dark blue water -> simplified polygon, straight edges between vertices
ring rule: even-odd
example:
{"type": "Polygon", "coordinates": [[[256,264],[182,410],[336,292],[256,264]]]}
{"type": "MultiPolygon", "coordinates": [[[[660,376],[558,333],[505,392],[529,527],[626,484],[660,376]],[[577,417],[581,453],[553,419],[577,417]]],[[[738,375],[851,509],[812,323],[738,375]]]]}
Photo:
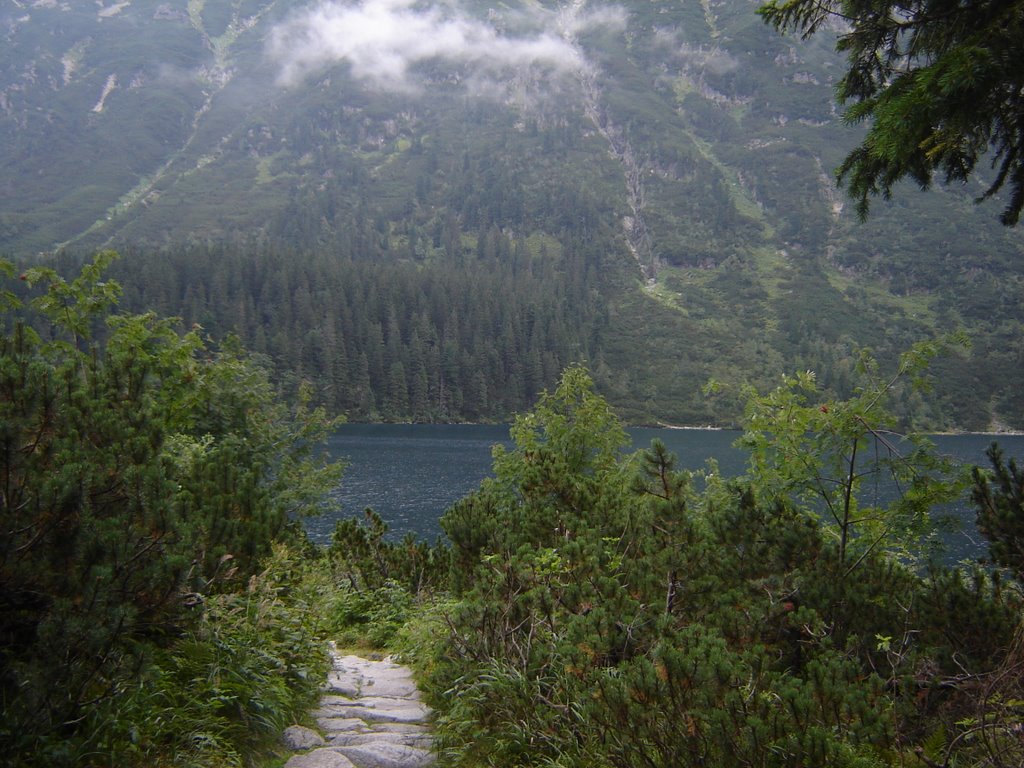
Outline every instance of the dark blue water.
{"type": "MultiPolygon", "coordinates": [[[[451,504],[475,490],[483,479],[491,474],[491,446],[501,442],[510,445],[507,426],[466,425],[408,425],[344,424],[330,440],[327,446],[331,456],[348,462],[339,494],[343,517],[361,516],[364,509],[371,507],[388,523],[393,534],[400,537],[409,532],[431,541],[442,533],[437,520],[451,504]]],[[[312,540],[327,544],[337,519],[321,517],[306,522],[312,540]]]]}
{"type": "MultiPolygon", "coordinates": [[[[499,443],[510,445],[507,426],[464,425],[387,425],[344,424],[330,440],[327,447],[333,457],[349,462],[339,492],[343,517],[361,516],[364,509],[371,506],[390,526],[393,535],[400,537],[409,532],[431,541],[442,533],[437,520],[451,504],[476,489],[483,478],[491,475],[492,447],[499,443]]],[[[660,438],[677,457],[679,469],[704,470],[708,458],[716,459],[722,476],[740,475],[746,466],[746,454],[732,446],[740,433],[729,431],[634,428],[629,430],[635,448],[648,447],[652,439],[660,438]]],[[[988,465],[984,452],[994,438],[988,435],[934,436],[935,448],[968,464],[988,465]]],[[[965,502],[951,511],[965,522],[964,531],[946,538],[960,557],[982,554],[973,529],[973,511],[965,502]]],[[[337,518],[323,517],[306,521],[311,538],[318,543],[327,543],[337,518]]],[[[1024,436],[998,436],[998,441],[1008,456],[1024,462],[1024,436]]]]}

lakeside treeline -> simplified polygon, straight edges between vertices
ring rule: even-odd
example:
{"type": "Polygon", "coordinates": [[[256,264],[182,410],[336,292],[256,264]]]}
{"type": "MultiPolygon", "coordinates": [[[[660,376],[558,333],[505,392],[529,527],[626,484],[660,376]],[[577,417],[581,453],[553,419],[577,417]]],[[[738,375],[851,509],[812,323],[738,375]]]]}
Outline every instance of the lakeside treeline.
{"type": "MultiPolygon", "coordinates": [[[[813,296],[811,305],[833,307],[826,317],[791,306],[778,322],[766,320],[750,292],[754,285],[742,266],[714,283],[729,295],[734,309],[695,300],[684,314],[666,304],[660,288],[642,289],[619,257],[568,230],[556,238],[541,234],[524,237],[492,227],[466,234],[452,218],[449,231],[438,229],[439,245],[421,258],[392,234],[387,257],[377,261],[328,250],[301,252],[263,243],[175,246],[130,251],[111,266],[110,275],[122,284],[125,309],[180,317],[183,325],[214,345],[234,334],[251,353],[261,355],[275,385],[290,398],[307,382],[317,403],[354,421],[504,423],[530,407],[541,391],[553,387],[561,370],[572,363],[586,364],[604,395],[629,423],[741,426],[747,390],[774,387],[780,370],[815,370],[822,388],[840,399],[854,393],[859,343],[871,348],[882,364],[895,367],[900,351],[941,331],[912,330],[894,319],[882,329],[859,312],[840,310],[826,285],[802,277],[786,289],[813,296]]],[[[1016,391],[1007,385],[1016,347],[975,335],[957,353],[935,360],[928,389],[901,388],[890,401],[901,425],[923,431],[1004,429],[1015,423],[1016,391]],[[993,387],[1012,392],[1007,398],[991,394],[993,387]]],[[[63,253],[51,263],[65,278],[76,274],[86,256],[63,253]]],[[[943,324],[942,334],[961,326],[943,324]]]]}
{"type": "Polygon", "coordinates": [[[170,249],[164,252],[130,254],[116,265],[114,273],[124,283],[127,306],[182,316],[187,328],[196,323],[215,339],[236,333],[251,351],[268,356],[277,380],[293,391],[302,380],[313,382],[318,399],[328,408],[355,421],[499,421],[528,408],[542,389],[552,386],[565,365],[594,356],[602,309],[599,290],[600,260],[593,250],[573,241],[513,239],[494,227],[479,233],[474,246],[463,246],[463,237],[453,219],[449,229],[436,233],[443,256],[437,260],[357,259],[326,252],[300,254],[279,248],[217,246],[170,249]]]}

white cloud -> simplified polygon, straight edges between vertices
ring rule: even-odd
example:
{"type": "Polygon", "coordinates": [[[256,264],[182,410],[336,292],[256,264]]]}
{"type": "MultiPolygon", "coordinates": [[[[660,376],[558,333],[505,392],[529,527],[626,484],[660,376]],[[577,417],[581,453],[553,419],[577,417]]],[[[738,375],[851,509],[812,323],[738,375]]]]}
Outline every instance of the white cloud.
{"type": "Polygon", "coordinates": [[[594,14],[537,12],[531,15],[517,14],[504,19],[492,12],[485,21],[472,17],[452,5],[428,4],[406,0],[357,0],[353,2],[332,1],[304,10],[277,27],[270,36],[269,53],[279,65],[281,83],[294,84],[306,75],[333,64],[347,62],[354,77],[372,82],[375,86],[392,90],[408,90],[417,87],[411,70],[420,62],[439,61],[454,65],[471,64],[473,78],[497,77],[508,70],[539,68],[554,74],[569,74],[586,69],[588,65],[573,36],[588,26],[622,23],[620,11],[606,10],[594,14]],[[515,33],[501,27],[515,27],[515,33]]]}
{"type": "Polygon", "coordinates": [[[572,36],[589,31],[595,28],[604,27],[615,29],[622,29],[626,27],[627,17],[623,8],[616,6],[603,6],[591,9],[585,8],[580,4],[574,4],[571,6],[563,9],[557,13],[558,25],[566,35],[572,36]]]}
{"type": "Polygon", "coordinates": [[[739,68],[739,61],[727,51],[717,47],[694,46],[679,39],[680,35],[678,29],[664,28],[656,28],[652,36],[651,44],[670,55],[692,74],[706,73],[714,75],[725,75],[739,68]]]}

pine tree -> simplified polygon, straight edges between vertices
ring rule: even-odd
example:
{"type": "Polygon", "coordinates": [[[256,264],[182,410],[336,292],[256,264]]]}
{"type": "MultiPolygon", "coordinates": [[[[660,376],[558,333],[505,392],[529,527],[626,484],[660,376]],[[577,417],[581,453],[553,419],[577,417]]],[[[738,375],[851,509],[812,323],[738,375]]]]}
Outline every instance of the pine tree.
{"type": "Polygon", "coordinates": [[[991,474],[986,474],[976,467],[973,474],[975,485],[971,496],[977,509],[978,528],[989,542],[989,550],[992,562],[1013,572],[1018,580],[1024,581],[1024,475],[1013,459],[1006,463],[1002,450],[995,443],[986,451],[992,465],[991,474]]]}
{"type": "MultiPolygon", "coordinates": [[[[138,680],[152,651],[197,618],[205,595],[230,588],[254,574],[274,541],[292,536],[291,520],[316,512],[338,480],[337,467],[323,466],[311,451],[333,423],[301,400],[293,413],[276,401],[267,376],[233,342],[211,352],[194,331],[180,335],[173,322],[150,315],[122,315],[112,311],[120,288],[102,277],[114,254],[104,252],[69,283],[49,269],[31,268],[20,276],[30,289],[44,289],[24,307],[11,291],[0,294],[4,312],[0,351],[0,519],[0,689],[5,711],[0,740],[5,755],[47,762],[42,747],[72,736],[90,708],[106,703],[138,680]]],[[[0,263],[4,275],[13,275],[11,265],[0,263]]]]}

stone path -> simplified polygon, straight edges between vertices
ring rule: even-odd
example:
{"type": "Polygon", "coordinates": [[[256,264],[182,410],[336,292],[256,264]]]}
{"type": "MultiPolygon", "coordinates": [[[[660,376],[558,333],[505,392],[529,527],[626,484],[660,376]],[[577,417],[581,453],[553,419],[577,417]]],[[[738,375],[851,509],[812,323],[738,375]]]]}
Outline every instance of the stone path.
{"type": "Polygon", "coordinates": [[[285,731],[285,743],[294,750],[305,750],[291,757],[284,768],[418,768],[435,763],[429,724],[430,710],[422,701],[409,669],[387,659],[375,661],[355,656],[341,656],[332,643],[331,650],[333,666],[318,709],[313,713],[324,736],[299,726],[293,726],[285,731]]]}

